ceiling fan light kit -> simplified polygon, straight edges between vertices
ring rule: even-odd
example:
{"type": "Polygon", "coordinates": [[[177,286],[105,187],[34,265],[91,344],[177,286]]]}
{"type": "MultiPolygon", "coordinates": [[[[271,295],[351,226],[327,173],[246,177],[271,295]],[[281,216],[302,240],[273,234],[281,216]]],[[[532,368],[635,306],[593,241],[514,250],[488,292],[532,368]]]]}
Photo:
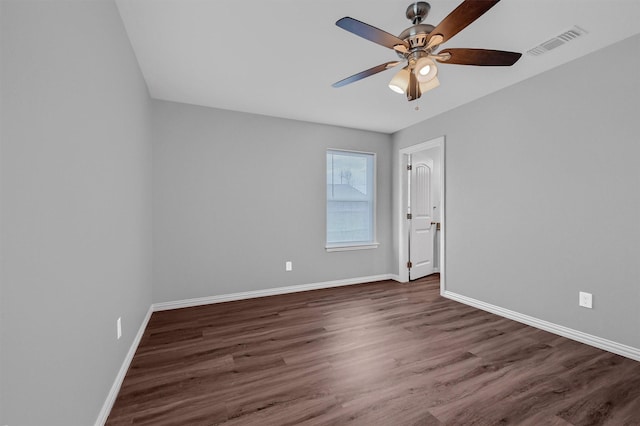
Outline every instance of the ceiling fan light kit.
{"type": "Polygon", "coordinates": [[[437,73],[437,68],[435,62],[427,56],[422,57],[416,61],[415,70],[417,79],[421,83],[425,83],[431,80],[436,77],[437,73]]]}
{"type": "Polygon", "coordinates": [[[393,91],[400,94],[404,94],[409,84],[409,75],[410,71],[409,71],[408,67],[405,67],[396,73],[389,83],[388,87],[393,91]]]}
{"type": "Polygon", "coordinates": [[[395,51],[402,61],[390,62],[366,70],[334,83],[333,87],[341,87],[403,63],[407,64],[393,76],[388,86],[395,92],[405,94],[409,101],[417,100],[424,93],[439,86],[437,77],[438,69],[435,62],[463,65],[492,66],[511,66],[521,57],[521,53],[494,50],[457,48],[453,49],[446,49],[436,53],[439,46],[465,28],[493,7],[500,0],[465,0],[436,26],[422,23],[431,9],[429,3],[420,1],[410,4],[406,11],[406,17],[412,22],[412,26],[404,30],[398,37],[365,23],[349,17],[344,17],[336,22],[337,26],[366,39],[395,51]]]}
{"type": "Polygon", "coordinates": [[[421,93],[424,93],[428,91],[436,88],[440,85],[439,81],[437,77],[434,77],[434,78],[425,83],[420,83],[420,89],[421,93]]]}

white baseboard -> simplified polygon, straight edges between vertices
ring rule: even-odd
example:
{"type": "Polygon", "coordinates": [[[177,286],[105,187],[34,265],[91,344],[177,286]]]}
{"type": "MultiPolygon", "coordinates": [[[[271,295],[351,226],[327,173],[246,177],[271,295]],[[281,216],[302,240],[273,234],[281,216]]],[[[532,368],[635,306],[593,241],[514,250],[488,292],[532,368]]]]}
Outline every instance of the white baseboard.
{"type": "Polygon", "coordinates": [[[395,275],[389,274],[378,275],[314,283],[250,291],[227,294],[174,301],[155,303],[152,306],[153,311],[159,311],[189,307],[211,304],[255,298],[276,295],[328,288],[395,279],[395,275]]]}
{"type": "Polygon", "coordinates": [[[151,306],[147,312],[131,345],[112,386],[95,423],[95,426],[103,426],[106,422],[120,389],[126,374],[135,354],[151,316],[153,311],[151,306]]]}
{"type": "Polygon", "coordinates": [[[441,293],[443,297],[510,319],[574,340],[632,359],[640,362],[640,349],[595,336],[563,326],[546,321],[510,310],[445,290],[441,293]]]}
{"type": "Polygon", "coordinates": [[[389,279],[402,283],[401,279],[399,274],[389,274],[389,279]]]}

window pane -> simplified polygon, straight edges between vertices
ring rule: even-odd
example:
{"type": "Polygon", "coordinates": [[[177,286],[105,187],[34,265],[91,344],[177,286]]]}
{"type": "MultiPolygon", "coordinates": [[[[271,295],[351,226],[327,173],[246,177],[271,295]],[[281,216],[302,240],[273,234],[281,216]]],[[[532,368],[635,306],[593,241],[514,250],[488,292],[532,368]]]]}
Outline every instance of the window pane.
{"type": "Polygon", "coordinates": [[[370,207],[368,202],[358,201],[353,202],[347,201],[329,201],[327,210],[328,220],[327,238],[328,242],[333,243],[358,242],[371,241],[371,234],[370,207]]]}
{"type": "Polygon", "coordinates": [[[370,243],[374,240],[374,158],[373,154],[328,150],[327,155],[327,244],[370,243]]]}

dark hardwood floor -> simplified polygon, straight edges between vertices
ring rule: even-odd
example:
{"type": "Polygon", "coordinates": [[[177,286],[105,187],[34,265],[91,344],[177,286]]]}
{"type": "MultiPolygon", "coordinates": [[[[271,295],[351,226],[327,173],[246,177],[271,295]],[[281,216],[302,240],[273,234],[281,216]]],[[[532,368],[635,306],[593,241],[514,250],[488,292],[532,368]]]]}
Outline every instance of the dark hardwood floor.
{"type": "Polygon", "coordinates": [[[407,284],[388,281],[153,313],[108,420],[107,425],[462,425],[640,425],[640,363],[439,297],[438,275],[407,284]]]}

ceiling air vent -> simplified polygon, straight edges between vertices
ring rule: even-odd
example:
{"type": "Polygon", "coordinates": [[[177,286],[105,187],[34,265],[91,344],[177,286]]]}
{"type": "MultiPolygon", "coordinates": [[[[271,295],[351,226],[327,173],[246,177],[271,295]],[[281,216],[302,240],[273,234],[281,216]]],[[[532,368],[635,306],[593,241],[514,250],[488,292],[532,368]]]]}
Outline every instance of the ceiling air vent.
{"type": "Polygon", "coordinates": [[[587,34],[587,31],[582,28],[578,26],[575,26],[570,29],[555,37],[527,51],[527,53],[533,56],[538,56],[556,48],[583,35],[587,34]]]}

